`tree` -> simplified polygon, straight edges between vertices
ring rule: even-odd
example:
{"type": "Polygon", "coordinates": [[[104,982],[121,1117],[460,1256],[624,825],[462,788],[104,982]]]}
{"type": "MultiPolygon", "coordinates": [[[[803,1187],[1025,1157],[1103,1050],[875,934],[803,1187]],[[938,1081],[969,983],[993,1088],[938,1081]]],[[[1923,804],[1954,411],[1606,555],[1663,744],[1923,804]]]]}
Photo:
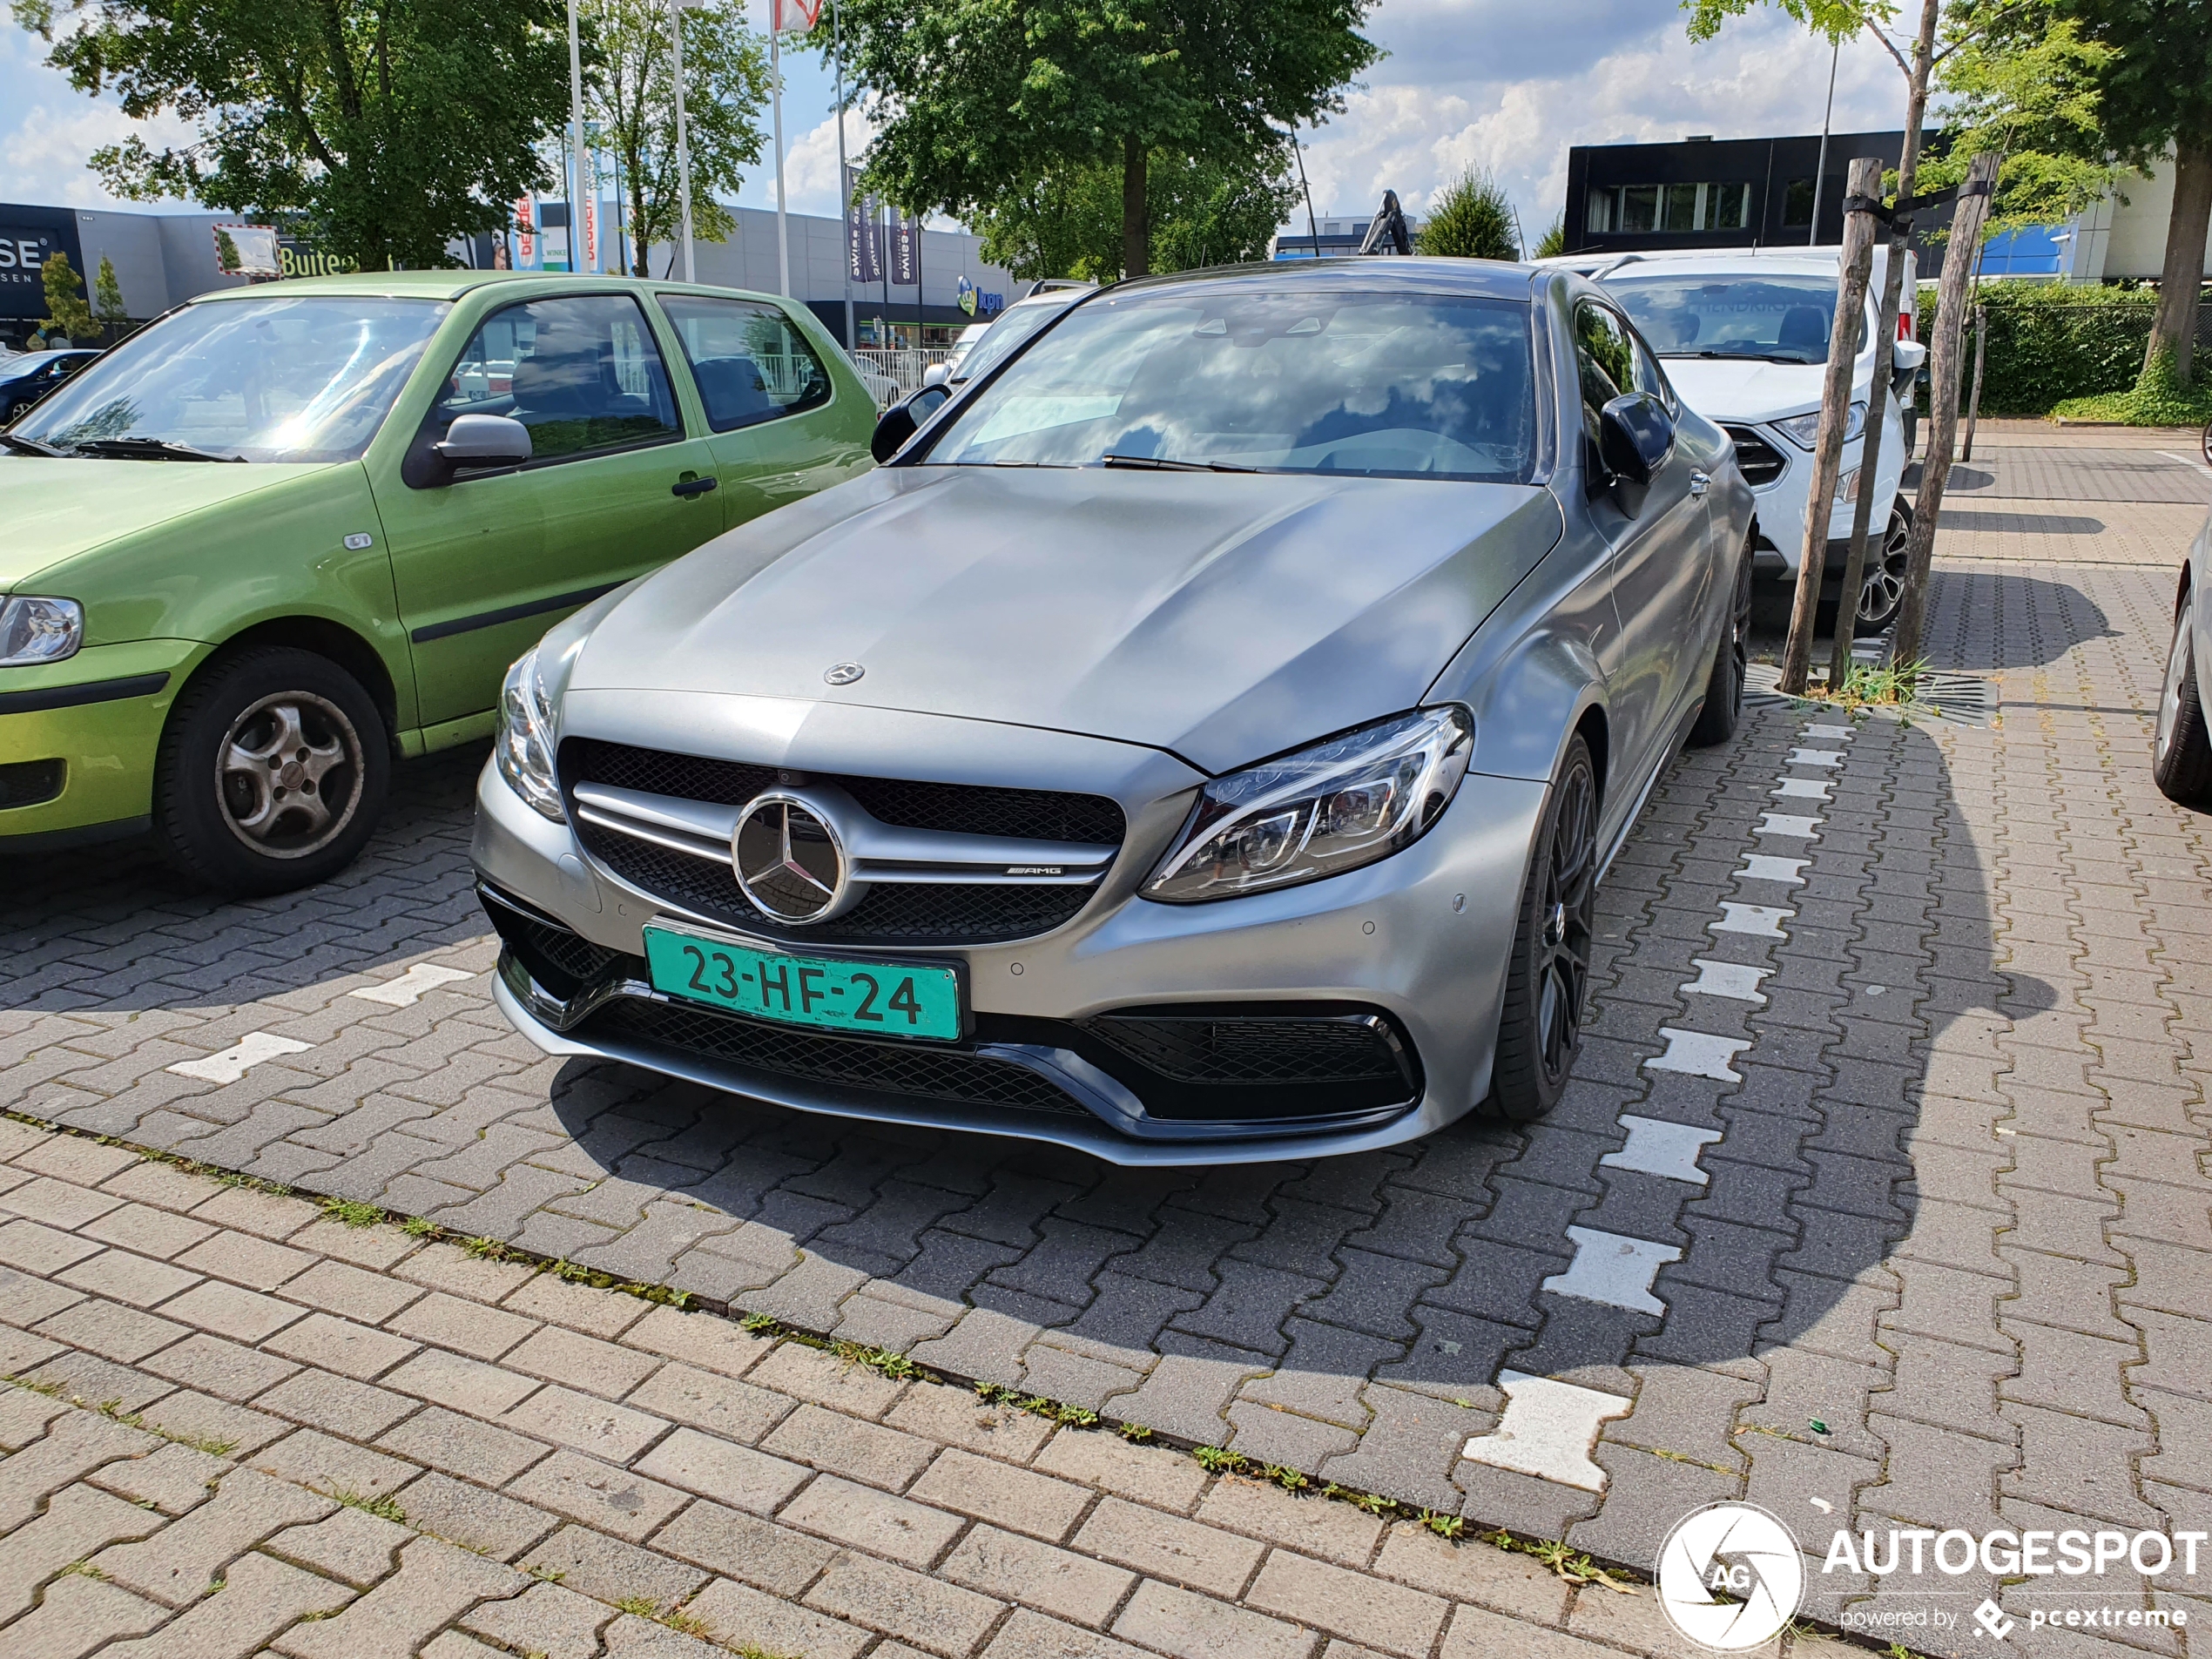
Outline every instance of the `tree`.
{"type": "Polygon", "coordinates": [[[1540,260],[1561,256],[1566,253],[1566,239],[1563,212],[1556,216],[1540,240],[1534,257],[1540,260]]]}
{"type": "Polygon", "coordinates": [[[1418,238],[1417,252],[1423,255],[1470,258],[1512,261],[1521,256],[1514,239],[1513,211],[1503,191],[1487,170],[1470,167],[1445,186],[1425,219],[1418,238]]]}
{"type": "Polygon", "coordinates": [[[42,327],[50,337],[58,333],[73,341],[90,338],[98,327],[93,312],[82,295],[82,281],[65,254],[57,251],[44,262],[42,273],[47,314],[42,327]]]}
{"type": "MultiPolygon", "coordinates": [[[[627,204],[631,271],[646,274],[651,246],[673,241],[681,232],[681,212],[672,51],[666,0],[586,0],[579,17],[597,44],[597,67],[586,82],[585,118],[599,145],[615,154],[627,204]]],[[[765,138],[756,118],[771,96],[770,72],[765,43],[746,28],[738,0],[718,0],[681,10],[685,92],[685,142],[691,163],[693,232],[698,240],[723,243],[736,227],[733,217],[716,196],[738,194],[746,168],[759,162],[765,138]]]]}
{"type": "MultiPolygon", "coordinates": [[[[1226,166],[1207,159],[1156,153],[1148,162],[1149,269],[1170,271],[1264,259],[1270,240],[1298,196],[1287,150],[1278,146],[1237,166],[1226,166]]],[[[1023,279],[1070,276],[1104,283],[1124,276],[1121,169],[1091,165],[1038,177],[974,216],[972,225],[981,237],[983,258],[1023,279]]]]}
{"type": "Polygon", "coordinates": [[[450,239],[507,226],[512,200],[543,178],[536,146],[567,118],[565,16],[559,0],[12,0],[15,19],[51,44],[46,61],[84,92],[115,91],[125,115],[141,120],[170,111],[198,126],[192,143],[156,152],[137,136],[94,152],[91,164],[111,192],[138,200],[185,196],[220,209],[268,217],[295,216],[322,246],[366,268],[445,264],[450,239]]]}
{"type": "Polygon", "coordinates": [[[1283,131],[1341,109],[1341,91],[1379,52],[1357,30],[1375,0],[1060,0],[1053,5],[1017,5],[1011,0],[848,0],[843,19],[858,81],[871,100],[878,133],[868,157],[868,178],[880,194],[914,212],[938,211],[977,223],[1009,199],[1046,192],[1076,169],[1109,167],[1121,174],[1122,272],[1134,277],[1149,270],[1153,244],[1149,175],[1156,154],[1204,160],[1233,172],[1282,145],[1283,131]]]}
{"type": "Polygon", "coordinates": [[[118,278],[111,259],[104,253],[101,257],[94,286],[94,300],[98,319],[105,332],[111,336],[128,324],[128,315],[118,278]]]}

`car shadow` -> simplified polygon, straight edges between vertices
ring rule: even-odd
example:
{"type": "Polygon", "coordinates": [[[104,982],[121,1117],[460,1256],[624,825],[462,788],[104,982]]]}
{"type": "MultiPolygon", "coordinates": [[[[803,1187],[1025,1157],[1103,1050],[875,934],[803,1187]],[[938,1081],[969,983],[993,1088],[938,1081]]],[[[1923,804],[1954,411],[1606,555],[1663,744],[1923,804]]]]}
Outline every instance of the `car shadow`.
{"type": "MultiPolygon", "coordinates": [[[[1980,673],[2048,666],[2085,642],[2121,637],[2099,604],[2075,584],[2060,578],[2025,574],[2018,563],[1952,559],[1934,566],[1924,635],[1925,654],[1932,664],[1947,671],[1980,673]]],[[[1755,583],[1752,616],[1754,652],[1764,661],[1777,660],[1786,641],[1793,597],[1791,584],[1771,580],[1755,583]]],[[[1832,636],[1824,626],[1816,636],[1811,663],[1824,673],[1832,649],[1832,636]]],[[[1858,643],[1863,647],[1878,643],[1871,635],[1858,643]]]]}

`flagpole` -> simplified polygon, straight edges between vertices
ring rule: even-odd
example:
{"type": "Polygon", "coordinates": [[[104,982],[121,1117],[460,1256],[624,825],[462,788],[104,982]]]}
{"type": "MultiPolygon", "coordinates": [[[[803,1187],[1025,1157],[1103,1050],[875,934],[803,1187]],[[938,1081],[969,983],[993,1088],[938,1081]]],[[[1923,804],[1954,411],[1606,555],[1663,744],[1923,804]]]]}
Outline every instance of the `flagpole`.
{"type": "Polygon", "coordinates": [[[583,134],[579,34],[577,0],[567,0],[567,25],[571,97],[570,166],[569,188],[570,246],[569,269],[572,273],[580,268],[579,263],[583,226],[579,198],[584,186],[583,134]]]}
{"type": "Polygon", "coordinates": [[[685,282],[696,281],[693,242],[693,226],[690,165],[684,90],[685,74],[680,26],[680,0],[670,0],[670,16],[674,61],[674,82],[681,219],[681,235],[685,282]]]}
{"type": "MultiPolygon", "coordinates": [[[[841,10],[838,0],[832,1],[838,112],[837,116],[842,233],[849,241],[852,233],[852,213],[845,137],[846,99],[842,77],[841,10]]],[[[849,250],[842,260],[844,277],[845,344],[849,351],[857,346],[852,283],[852,260],[849,250]]]]}
{"type": "Polygon", "coordinates": [[[777,192],[776,195],[780,293],[786,298],[792,296],[785,175],[779,52],[781,0],[771,0],[771,26],[772,94],[777,192]]]}

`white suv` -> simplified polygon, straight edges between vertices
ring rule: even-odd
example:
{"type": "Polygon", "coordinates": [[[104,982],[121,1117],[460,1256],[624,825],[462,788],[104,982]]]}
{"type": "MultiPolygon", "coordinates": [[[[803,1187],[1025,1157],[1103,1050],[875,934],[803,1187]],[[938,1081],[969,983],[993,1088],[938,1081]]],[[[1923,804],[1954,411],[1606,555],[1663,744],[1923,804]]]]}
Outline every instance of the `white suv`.
{"type": "MultiPolygon", "coordinates": [[[[1742,249],[1573,256],[1554,261],[1594,275],[1611,291],[1658,356],[1683,401],[1730,433],[1744,478],[1754,488],[1759,528],[1754,565],[1760,573],[1794,581],[1801,556],[1815,437],[1836,300],[1838,250],[1831,247],[1775,251],[1742,249]]],[[[1877,508],[1857,609],[1857,632],[1876,633],[1892,619],[1901,597],[1911,509],[1899,492],[1906,448],[1897,392],[1907,395],[1925,350],[1912,339],[1916,271],[1908,262],[1893,372],[1873,486],[1877,508]]],[[[1848,428],[1838,489],[1830,515],[1824,599],[1840,597],[1842,572],[1860,480],[1861,429],[1871,383],[1874,333],[1887,250],[1878,246],[1854,371],[1852,425],[1848,428]]]]}

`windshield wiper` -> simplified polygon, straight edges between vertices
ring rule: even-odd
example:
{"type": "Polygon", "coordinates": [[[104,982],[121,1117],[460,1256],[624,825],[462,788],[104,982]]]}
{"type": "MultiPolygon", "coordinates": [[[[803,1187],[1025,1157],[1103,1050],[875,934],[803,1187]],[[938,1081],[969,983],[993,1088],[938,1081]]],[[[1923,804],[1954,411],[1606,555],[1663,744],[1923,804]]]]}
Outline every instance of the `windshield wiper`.
{"type": "Polygon", "coordinates": [[[67,452],[39,441],[11,434],[0,433],[0,442],[20,453],[49,457],[63,457],[67,452]]]}
{"type": "Polygon", "coordinates": [[[96,457],[244,463],[246,457],[236,455],[225,455],[184,443],[154,437],[128,436],[118,438],[85,439],[71,446],[77,454],[96,457]]]}
{"type": "Polygon", "coordinates": [[[1817,361],[1802,355],[1785,355],[1773,353],[1756,352],[1726,352],[1706,350],[1661,352],[1656,354],[1663,359],[1676,358],[1695,358],[1725,361],[1742,360],[1758,361],[1794,365],[1809,365],[1817,361]]]}
{"type": "Polygon", "coordinates": [[[1102,456],[1098,464],[1107,468],[1195,472],[1257,473],[1262,470],[1256,467],[1223,462],[1205,462],[1109,453],[1102,456]]]}

